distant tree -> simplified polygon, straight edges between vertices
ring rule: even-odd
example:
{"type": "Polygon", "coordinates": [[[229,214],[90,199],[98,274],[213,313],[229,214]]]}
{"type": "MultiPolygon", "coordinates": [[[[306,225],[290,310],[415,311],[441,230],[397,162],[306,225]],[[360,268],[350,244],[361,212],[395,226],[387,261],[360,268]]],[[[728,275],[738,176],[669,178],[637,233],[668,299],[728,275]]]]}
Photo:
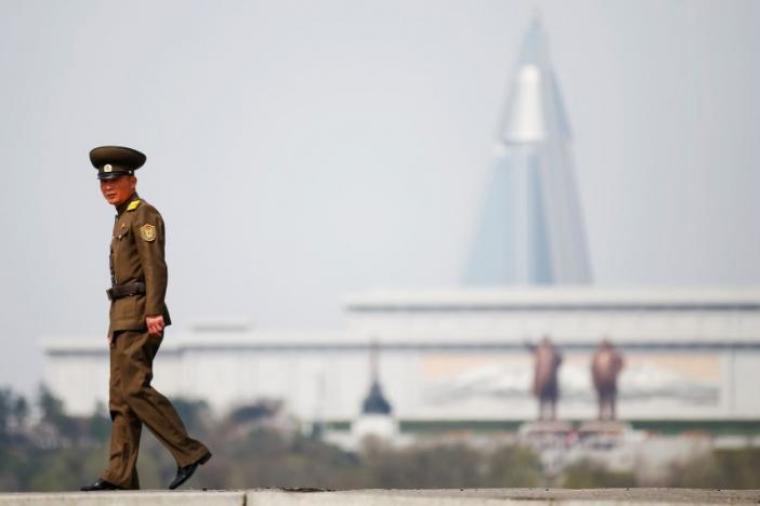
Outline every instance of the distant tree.
{"type": "Polygon", "coordinates": [[[62,401],[53,395],[47,386],[43,384],[40,386],[38,394],[38,404],[42,415],[42,419],[54,425],[58,425],[65,417],[62,401]]]}
{"type": "Polygon", "coordinates": [[[638,485],[634,474],[625,472],[615,472],[607,470],[603,465],[592,461],[584,460],[566,467],[562,475],[562,487],[574,489],[587,488],[613,488],[634,487],[638,485]]]}
{"type": "Polygon", "coordinates": [[[760,489],[760,449],[751,447],[736,449],[721,449],[696,459],[692,459],[685,463],[673,466],[668,485],[674,487],[699,488],[744,489],[760,489]]]}
{"type": "Polygon", "coordinates": [[[716,462],[721,474],[720,488],[741,489],[760,489],[760,448],[750,446],[735,450],[715,450],[714,455],[716,462]]]}
{"type": "Polygon", "coordinates": [[[93,413],[90,417],[87,429],[87,436],[93,441],[104,443],[108,441],[110,435],[111,423],[108,411],[102,402],[97,402],[93,413]]]}
{"type": "Polygon", "coordinates": [[[214,459],[205,467],[197,482],[198,486],[213,488],[243,488],[266,487],[307,488],[357,488],[358,462],[355,457],[337,448],[319,441],[312,440],[298,433],[284,433],[278,430],[259,426],[254,428],[245,438],[236,435],[229,439],[216,439],[211,444],[212,451],[224,455],[224,459],[214,459]]]}
{"type": "Polygon", "coordinates": [[[9,422],[11,417],[12,407],[12,392],[8,388],[0,389],[0,441],[4,441],[8,437],[9,427],[9,422]]]}
{"type": "Polygon", "coordinates": [[[22,396],[18,396],[13,402],[12,413],[15,423],[17,427],[21,428],[25,426],[28,418],[29,412],[29,406],[26,398],[22,396]]]}
{"type": "Polygon", "coordinates": [[[172,403],[180,416],[188,431],[194,437],[202,437],[206,435],[208,430],[208,421],[211,417],[207,402],[203,400],[199,400],[183,398],[173,398],[172,403]]]}
{"type": "MultiPolygon", "coordinates": [[[[371,439],[361,452],[349,452],[323,441],[304,436],[290,425],[275,404],[257,403],[239,410],[220,420],[214,420],[203,402],[179,399],[176,404],[194,435],[207,430],[204,437],[215,456],[193,479],[192,487],[216,489],[270,487],[338,489],[377,488],[539,487],[544,481],[539,458],[529,449],[518,446],[506,446],[483,449],[462,443],[444,443],[422,438],[421,444],[399,448],[371,439]]],[[[0,491],[33,491],[74,490],[98,473],[108,458],[110,425],[105,405],[97,406],[91,417],[71,417],[64,413],[62,403],[43,386],[38,401],[42,415],[40,421],[21,430],[22,437],[15,437],[14,428],[28,424],[28,406],[24,398],[0,388],[0,430],[10,437],[0,443],[0,491]]],[[[760,449],[747,448],[740,450],[719,450],[674,468],[667,486],[729,488],[760,488],[760,449]]],[[[176,470],[176,463],[149,431],[144,430],[138,466],[142,488],[165,488],[176,470]]],[[[634,474],[611,472],[598,463],[586,461],[568,466],[558,480],[559,485],[571,488],[628,487],[637,485],[634,474]]]]}
{"type": "Polygon", "coordinates": [[[22,395],[18,395],[8,388],[2,388],[0,391],[0,440],[7,439],[14,432],[18,433],[25,425],[28,415],[28,404],[26,400],[22,395]]]}
{"type": "Polygon", "coordinates": [[[101,470],[103,463],[103,455],[100,449],[72,447],[41,450],[34,452],[19,473],[24,489],[36,491],[71,491],[78,490],[81,485],[91,479],[101,470]]]}
{"type": "Polygon", "coordinates": [[[482,453],[462,444],[427,447],[415,447],[399,450],[377,446],[367,448],[362,460],[371,483],[367,486],[381,488],[467,488],[484,486],[484,461],[482,453]]]}
{"type": "Polygon", "coordinates": [[[490,456],[488,469],[487,486],[499,488],[510,487],[536,487],[541,485],[544,480],[541,463],[537,455],[528,448],[514,445],[501,447],[490,456]]]}
{"type": "Polygon", "coordinates": [[[52,394],[46,385],[40,385],[38,396],[38,403],[42,416],[42,422],[51,426],[58,435],[59,440],[56,444],[60,444],[64,441],[72,441],[78,439],[82,434],[81,424],[75,418],[67,416],[64,411],[63,402],[52,394]]]}
{"type": "Polygon", "coordinates": [[[282,401],[273,399],[260,399],[251,404],[241,406],[230,413],[229,420],[234,423],[242,423],[246,422],[257,421],[275,416],[283,407],[282,401]]]}
{"type": "Polygon", "coordinates": [[[720,488],[721,484],[721,472],[714,454],[709,454],[697,458],[691,459],[686,463],[672,465],[667,485],[671,487],[682,488],[720,488]]]}

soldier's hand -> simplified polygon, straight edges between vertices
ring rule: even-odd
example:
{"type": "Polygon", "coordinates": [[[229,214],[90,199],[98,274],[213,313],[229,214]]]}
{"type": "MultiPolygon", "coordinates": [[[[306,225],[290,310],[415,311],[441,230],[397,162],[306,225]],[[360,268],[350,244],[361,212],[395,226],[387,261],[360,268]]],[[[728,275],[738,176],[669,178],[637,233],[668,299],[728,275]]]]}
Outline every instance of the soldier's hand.
{"type": "Polygon", "coordinates": [[[159,335],[163,332],[165,324],[162,314],[157,316],[146,316],[146,325],[148,329],[149,334],[155,336],[159,335]]]}

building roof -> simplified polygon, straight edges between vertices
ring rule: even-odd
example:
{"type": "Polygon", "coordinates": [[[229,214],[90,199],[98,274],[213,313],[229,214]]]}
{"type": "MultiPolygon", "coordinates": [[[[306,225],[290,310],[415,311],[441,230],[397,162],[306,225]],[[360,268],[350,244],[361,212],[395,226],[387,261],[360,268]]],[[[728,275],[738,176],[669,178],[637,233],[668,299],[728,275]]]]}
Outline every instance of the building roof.
{"type": "Polygon", "coordinates": [[[560,310],[579,308],[601,309],[611,307],[618,307],[627,309],[642,308],[707,309],[712,308],[760,311],[760,287],[650,287],[628,288],[603,288],[588,286],[554,286],[550,287],[524,287],[489,289],[468,289],[409,291],[375,291],[350,295],[344,298],[344,304],[348,311],[416,310],[479,309],[495,308],[499,309],[548,308],[560,310]]]}

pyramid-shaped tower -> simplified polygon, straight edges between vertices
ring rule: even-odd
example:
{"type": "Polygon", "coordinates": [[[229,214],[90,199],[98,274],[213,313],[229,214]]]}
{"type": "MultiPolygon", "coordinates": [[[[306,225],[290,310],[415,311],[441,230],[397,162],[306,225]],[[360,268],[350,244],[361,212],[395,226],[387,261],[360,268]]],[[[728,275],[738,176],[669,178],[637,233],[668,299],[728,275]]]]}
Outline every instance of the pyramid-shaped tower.
{"type": "Polygon", "coordinates": [[[556,78],[550,62],[548,47],[539,19],[535,18],[526,36],[509,88],[510,92],[496,137],[496,147],[489,178],[485,201],[467,267],[465,283],[472,285],[519,285],[586,284],[591,282],[591,274],[581,211],[579,205],[574,173],[570,130],[556,78]]]}

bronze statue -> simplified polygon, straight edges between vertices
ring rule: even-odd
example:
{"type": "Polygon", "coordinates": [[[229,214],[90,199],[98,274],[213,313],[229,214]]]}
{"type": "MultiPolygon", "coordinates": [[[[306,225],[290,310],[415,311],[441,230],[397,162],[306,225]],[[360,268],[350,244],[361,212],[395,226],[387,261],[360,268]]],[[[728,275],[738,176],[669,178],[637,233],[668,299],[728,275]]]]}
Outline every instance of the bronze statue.
{"type": "Polygon", "coordinates": [[[617,378],[623,367],[624,363],[622,356],[607,339],[603,339],[591,360],[591,371],[593,383],[597,392],[599,409],[598,414],[598,420],[616,420],[617,378]]]}
{"type": "Polygon", "coordinates": [[[558,381],[558,370],[562,360],[561,355],[548,337],[544,337],[537,347],[534,350],[535,366],[533,386],[533,394],[539,399],[539,420],[556,420],[556,405],[559,394],[558,381]]]}

